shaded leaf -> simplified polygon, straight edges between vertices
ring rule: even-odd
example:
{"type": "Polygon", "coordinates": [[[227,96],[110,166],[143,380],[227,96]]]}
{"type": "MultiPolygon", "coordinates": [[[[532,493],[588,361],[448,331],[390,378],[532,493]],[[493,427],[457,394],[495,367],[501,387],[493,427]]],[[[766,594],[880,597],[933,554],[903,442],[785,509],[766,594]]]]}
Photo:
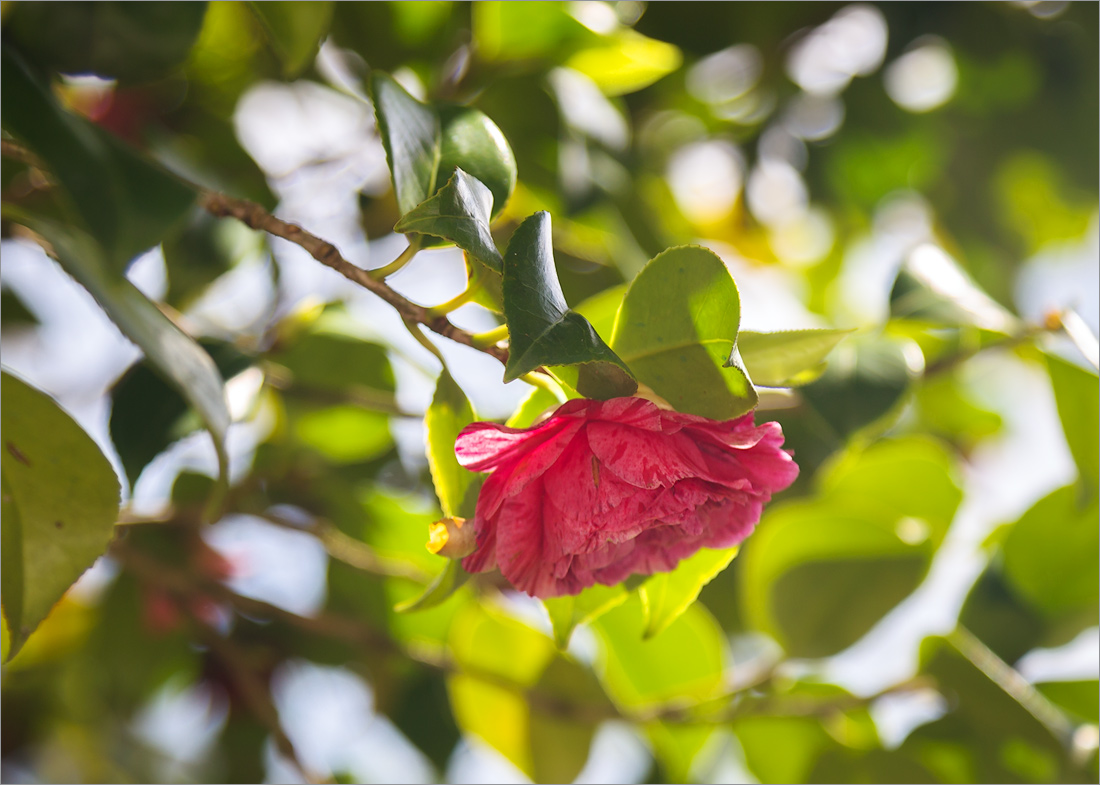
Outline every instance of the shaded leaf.
{"type": "Polygon", "coordinates": [[[437,186],[436,178],[441,152],[441,132],[439,118],[433,109],[411,97],[391,76],[376,70],[371,77],[371,94],[382,139],[387,155],[398,205],[402,216],[410,212],[433,193],[437,186]]]}
{"type": "Polygon", "coordinates": [[[1066,440],[1079,471],[1079,481],[1087,498],[1096,501],[1100,479],[1100,395],[1100,382],[1096,374],[1048,353],[1046,360],[1058,410],[1066,440]]]}
{"type": "Polygon", "coordinates": [[[493,240],[489,227],[493,196],[486,186],[460,169],[456,169],[454,174],[444,187],[403,217],[394,228],[395,232],[428,234],[453,242],[476,260],[498,274],[502,272],[503,260],[493,240]]]}
{"type": "Polygon", "coordinates": [[[223,381],[213,360],[195,341],[170,320],[127,279],[109,270],[99,247],[91,237],[72,227],[62,227],[50,222],[20,214],[17,219],[42,236],[50,243],[62,267],[87,289],[121,331],[144,351],[146,358],[195,409],[212,437],[219,464],[219,486],[211,505],[215,504],[228,483],[228,460],[224,440],[231,421],[223,392],[223,381]]]}
{"type": "Polygon", "coordinates": [[[434,608],[444,602],[465,583],[470,576],[462,567],[460,561],[456,559],[449,559],[444,569],[424,590],[421,594],[413,598],[398,603],[394,606],[394,610],[399,613],[406,613],[434,608]]]}
{"type": "Polygon", "coordinates": [[[511,381],[543,365],[581,365],[582,376],[577,389],[587,396],[605,398],[631,394],[637,388],[624,363],[602,340],[583,317],[568,309],[557,278],[553,256],[549,213],[541,212],[527,218],[514,233],[504,259],[504,308],[510,336],[510,353],[505,373],[505,381],[511,381]]]}
{"type": "Polygon", "coordinates": [[[321,43],[328,31],[332,16],[333,4],[326,0],[265,0],[265,2],[250,2],[249,6],[260,20],[270,43],[283,65],[283,75],[287,78],[298,76],[311,64],[317,53],[321,43]]]}
{"type": "Polygon", "coordinates": [[[185,215],[196,199],[196,193],[187,185],[141,158],[112,135],[60,107],[46,86],[14,55],[9,45],[3,45],[4,89],[2,95],[3,127],[41,158],[50,172],[61,184],[85,227],[98,241],[106,268],[120,272],[134,257],[160,242],[185,215]]]}
{"type": "Polygon", "coordinates": [[[149,3],[116,2],[108,1],[93,3],[78,2],[22,3],[5,12],[5,34],[11,36],[30,60],[46,68],[69,74],[94,74],[127,82],[143,82],[158,78],[185,60],[200,31],[207,8],[206,2],[171,2],[149,3]]]}
{"type": "Polygon", "coordinates": [[[15,654],[73,582],[105,551],[112,536],[119,505],[119,485],[111,466],[92,439],[47,396],[6,373],[0,376],[3,402],[2,414],[3,449],[0,455],[3,488],[2,551],[3,610],[11,637],[9,656],[15,654]]]}
{"type": "Polygon", "coordinates": [[[720,420],[729,419],[750,411],[758,401],[752,384],[741,368],[727,367],[737,338],[740,316],[740,304],[737,288],[724,263],[710,250],[696,246],[682,246],[669,249],[652,259],[630,285],[618,313],[611,345],[639,380],[671,403],[676,410],[720,420]]]}
{"type": "Polygon", "coordinates": [[[441,121],[441,149],[438,173],[436,179],[437,187],[451,178],[459,167],[486,186],[493,195],[492,218],[496,218],[504,208],[515,187],[517,178],[517,165],[511,149],[500,128],[484,113],[472,107],[444,104],[436,106],[441,121]]]}
{"type": "Polygon", "coordinates": [[[853,330],[819,329],[806,329],[768,333],[742,331],[738,333],[736,346],[749,376],[757,386],[780,387],[798,386],[814,381],[824,370],[825,358],[840,341],[853,330]]]}
{"type": "Polygon", "coordinates": [[[626,601],[629,594],[623,586],[610,586],[594,585],[583,590],[576,595],[544,599],[543,604],[550,616],[555,642],[560,650],[565,650],[568,646],[573,630],[580,624],[591,622],[610,610],[626,601]]]}

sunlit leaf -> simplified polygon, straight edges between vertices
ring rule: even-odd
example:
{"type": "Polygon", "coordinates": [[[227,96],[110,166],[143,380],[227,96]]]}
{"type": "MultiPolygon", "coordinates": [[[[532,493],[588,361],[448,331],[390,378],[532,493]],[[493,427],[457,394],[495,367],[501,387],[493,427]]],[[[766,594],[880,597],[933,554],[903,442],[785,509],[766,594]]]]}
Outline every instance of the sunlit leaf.
{"type": "Polygon", "coordinates": [[[766,333],[742,331],[737,334],[737,347],[746,370],[755,385],[773,387],[799,386],[814,381],[824,370],[825,359],[835,346],[849,334],[852,330],[814,329],[766,333]]]}
{"type": "Polygon", "coordinates": [[[1087,498],[1096,501],[1100,479],[1100,396],[1100,382],[1095,374],[1053,355],[1046,355],[1046,361],[1064,434],[1079,471],[1079,480],[1087,498]]]}
{"type": "Polygon", "coordinates": [[[622,30],[605,38],[601,43],[584,47],[571,56],[566,62],[567,66],[589,77],[606,95],[619,95],[634,92],[646,87],[676,70],[681,65],[682,57],[678,48],[671,44],[644,36],[632,30],[622,30]]]}
{"type": "Polygon", "coordinates": [[[504,308],[510,336],[510,353],[504,380],[510,381],[543,365],[581,365],[582,378],[577,389],[590,397],[606,398],[630,394],[637,388],[624,364],[596,333],[583,317],[568,309],[558,281],[553,256],[549,213],[541,212],[529,217],[513,234],[504,261],[504,308]]]}
{"type": "Polygon", "coordinates": [[[408,600],[396,604],[393,609],[400,613],[406,613],[425,610],[435,607],[444,602],[458,589],[465,583],[469,576],[462,567],[459,560],[448,560],[444,570],[424,589],[423,593],[408,600]]]}
{"type": "Polygon", "coordinates": [[[104,552],[113,534],[119,503],[119,484],[109,463],[89,436],[46,395],[5,373],[1,378],[3,403],[1,416],[4,445],[0,457],[2,472],[2,578],[3,610],[11,636],[9,654],[15,654],[73,582],[104,552]]]}
{"type": "Polygon", "coordinates": [[[623,586],[610,586],[594,585],[583,590],[576,595],[544,599],[543,603],[550,617],[555,640],[559,649],[564,650],[568,647],[573,631],[579,624],[590,622],[626,601],[629,594],[623,586]]]}
{"type": "Polygon", "coordinates": [[[513,414],[506,423],[507,427],[518,428],[524,428],[531,427],[539,417],[549,409],[555,408],[560,405],[560,401],[548,390],[542,387],[532,387],[531,392],[523,400],[513,414]]]}
{"type": "Polygon", "coordinates": [[[372,460],[384,454],[392,448],[393,442],[388,425],[388,417],[384,414],[352,405],[336,405],[302,412],[295,418],[294,431],[298,439],[336,464],[353,464],[372,460]]]}
{"type": "Polygon", "coordinates": [[[724,263],[710,250],[695,246],[680,246],[663,252],[649,262],[630,285],[618,313],[611,345],[639,380],[671,403],[677,410],[721,420],[730,419],[751,410],[758,400],[753,386],[740,368],[725,366],[733,351],[740,320],[740,303],[737,288],[724,263]]]}
{"type": "Polygon", "coordinates": [[[432,478],[443,513],[446,517],[461,516],[466,517],[463,505],[475,474],[460,466],[455,455],[455,441],[460,431],[476,419],[476,414],[466,396],[445,367],[439,377],[433,399],[425,415],[425,428],[428,463],[432,478]]]}
{"type": "Polygon", "coordinates": [[[723,633],[711,615],[699,604],[692,605],[659,636],[643,639],[645,623],[641,602],[632,597],[625,603],[600,617],[593,624],[602,642],[600,678],[610,697],[619,705],[626,708],[639,708],[679,699],[703,701],[717,696],[722,690],[724,669],[729,657],[723,633]]]}
{"type": "Polygon", "coordinates": [[[720,550],[702,549],[694,555],[684,560],[671,572],[657,574],[648,579],[638,590],[646,616],[645,638],[650,638],[662,632],[697,599],[703,587],[728,566],[737,553],[738,547],[720,550]]]}
{"type": "Polygon", "coordinates": [[[439,184],[436,179],[441,152],[441,133],[438,115],[433,109],[412,97],[388,74],[376,71],[371,76],[371,94],[383,143],[385,147],[399,209],[402,215],[410,212],[433,193],[439,184]]]}

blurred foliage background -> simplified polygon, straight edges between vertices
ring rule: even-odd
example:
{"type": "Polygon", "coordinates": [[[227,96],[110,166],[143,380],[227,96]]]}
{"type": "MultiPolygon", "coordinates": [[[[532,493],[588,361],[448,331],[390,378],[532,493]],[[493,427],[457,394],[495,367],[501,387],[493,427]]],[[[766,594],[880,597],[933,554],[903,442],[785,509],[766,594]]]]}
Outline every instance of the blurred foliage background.
{"type": "MultiPolygon", "coordinates": [[[[424,550],[428,524],[441,516],[424,453],[422,422],[440,367],[386,306],[284,242],[196,209],[152,250],[125,266],[127,278],[187,328],[229,380],[229,514],[212,527],[198,523],[218,462],[197,416],[22,229],[19,214],[53,212],[50,173],[4,152],[3,365],[58,400],[108,456],[123,485],[123,515],[110,550],[59,603],[2,672],[3,781],[518,781],[1001,782],[1098,780],[1097,381],[1094,350],[1098,323],[1098,6],[1094,3],[653,3],[623,2],[3,3],[3,45],[48,78],[60,103],[189,182],[252,200],[334,244],[357,265],[379,268],[404,247],[391,230],[400,217],[365,84],[370,68],[388,71],[415,96],[476,106],[498,124],[516,155],[520,183],[492,229],[500,246],[532,211],[550,210],[563,293],[600,329],[645,261],[673,244],[702,243],[721,254],[741,287],[742,325],[750,329],[853,328],[819,377],[794,392],[765,395],[757,419],[779,419],[802,470],[734,560],[664,632],[644,642],[641,600],[613,590],[569,611],[582,623],[561,653],[542,605],[479,577],[430,610],[399,614],[393,606],[418,595],[446,561],[424,550]]],[[[504,384],[497,361],[439,338],[450,368],[483,419],[509,419],[530,388],[504,384]]],[[[464,289],[462,256],[452,249],[427,251],[391,281],[408,298],[434,306],[464,289]]],[[[4,128],[17,136],[48,131],[15,99],[4,104],[4,128]]],[[[121,197],[119,209],[141,217],[169,198],[152,186],[121,197]]],[[[453,313],[455,324],[480,332],[499,320],[472,303],[453,313]]],[[[8,58],[3,92],[15,96],[8,58]]]]}

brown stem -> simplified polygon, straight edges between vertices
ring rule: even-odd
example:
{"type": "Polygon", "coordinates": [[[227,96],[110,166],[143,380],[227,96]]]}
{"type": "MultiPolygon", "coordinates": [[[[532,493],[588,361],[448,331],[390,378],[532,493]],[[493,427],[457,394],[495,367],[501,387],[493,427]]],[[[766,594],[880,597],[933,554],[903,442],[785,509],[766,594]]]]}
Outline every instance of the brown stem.
{"type": "Polygon", "coordinates": [[[403,319],[424,325],[438,334],[486,353],[506,364],[508,356],[507,350],[496,346],[480,346],[475,343],[471,334],[450,322],[446,315],[433,316],[429,309],[408,300],[382,281],[377,280],[367,271],[346,260],[334,246],[294,224],[283,221],[273,216],[256,203],[218,193],[206,191],[200,197],[201,206],[216,217],[233,217],[253,229],[266,232],[300,246],[318,261],[378,296],[397,310],[403,319]]]}

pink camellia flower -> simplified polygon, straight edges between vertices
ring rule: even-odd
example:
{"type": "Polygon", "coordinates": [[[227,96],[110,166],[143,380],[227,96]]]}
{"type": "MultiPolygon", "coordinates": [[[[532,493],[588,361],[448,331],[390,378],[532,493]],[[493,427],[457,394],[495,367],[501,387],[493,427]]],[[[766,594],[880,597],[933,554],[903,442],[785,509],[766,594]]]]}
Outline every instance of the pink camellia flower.
{"type": "Polygon", "coordinates": [[[780,425],[771,421],[755,427],[751,413],[727,422],[662,409],[648,399],[629,397],[604,401],[576,399],[563,404],[546,421],[525,430],[481,422],[465,427],[456,440],[458,462],[471,470],[491,472],[480,492],[475,515],[476,549],[462,561],[468,572],[482,572],[497,567],[515,588],[541,598],[575,594],[594,584],[615,585],[631,575],[671,571],[678,562],[703,548],[731,548],[751,533],[771,495],[791,485],[799,469],[784,449],[780,425]]]}

